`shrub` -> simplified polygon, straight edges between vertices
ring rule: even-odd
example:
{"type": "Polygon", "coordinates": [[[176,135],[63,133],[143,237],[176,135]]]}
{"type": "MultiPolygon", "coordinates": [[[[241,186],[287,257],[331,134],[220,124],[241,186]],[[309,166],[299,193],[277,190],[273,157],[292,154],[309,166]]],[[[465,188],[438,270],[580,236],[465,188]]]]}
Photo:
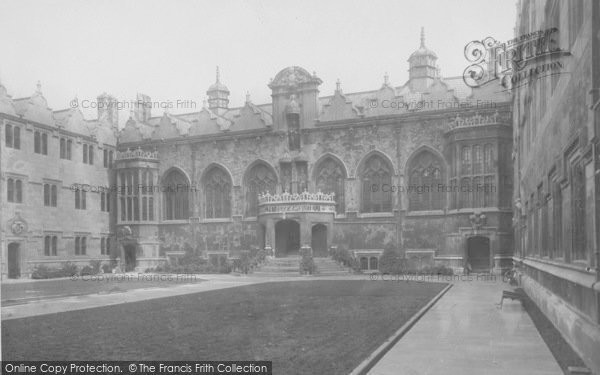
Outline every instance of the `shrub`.
{"type": "Polygon", "coordinates": [[[80,274],[82,276],[94,275],[95,274],[93,268],[90,266],[86,265],[81,269],[80,274]]]}
{"type": "Polygon", "coordinates": [[[234,268],[238,269],[241,272],[247,275],[252,265],[252,260],[251,256],[250,251],[242,251],[240,254],[240,258],[236,259],[236,263],[234,263],[234,268]]]}
{"type": "Polygon", "coordinates": [[[388,274],[399,274],[407,272],[407,264],[406,259],[403,258],[399,251],[391,248],[387,248],[389,249],[385,249],[379,260],[379,269],[381,273],[388,274]]]}
{"type": "Polygon", "coordinates": [[[51,268],[44,265],[39,265],[33,270],[31,278],[35,279],[45,279],[66,277],[70,277],[78,273],[76,265],[70,262],[66,262],[59,268],[51,268]]]}
{"type": "Polygon", "coordinates": [[[91,260],[89,266],[92,268],[93,274],[97,274],[100,273],[102,262],[101,260],[91,260]]]}
{"type": "Polygon", "coordinates": [[[301,247],[300,252],[301,257],[300,268],[300,273],[303,274],[312,274],[314,273],[316,268],[310,249],[302,249],[301,247]]]}
{"type": "Polygon", "coordinates": [[[106,263],[101,266],[101,267],[103,271],[103,273],[110,273],[112,272],[112,268],[110,264],[106,263]]]}
{"type": "Polygon", "coordinates": [[[439,265],[435,266],[431,266],[425,267],[419,272],[424,274],[439,275],[452,275],[454,274],[453,269],[448,267],[444,265],[439,265]]]}

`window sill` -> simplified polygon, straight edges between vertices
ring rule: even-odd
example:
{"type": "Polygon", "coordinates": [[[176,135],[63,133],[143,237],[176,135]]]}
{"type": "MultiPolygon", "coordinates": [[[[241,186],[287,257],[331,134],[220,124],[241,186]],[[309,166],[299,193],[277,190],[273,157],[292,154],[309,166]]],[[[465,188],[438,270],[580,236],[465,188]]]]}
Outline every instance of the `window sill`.
{"type": "Polygon", "coordinates": [[[359,213],[358,216],[360,218],[392,218],[394,217],[394,213],[390,212],[379,212],[375,213],[359,213]]]}
{"type": "Polygon", "coordinates": [[[202,220],[199,222],[210,223],[229,223],[233,221],[232,218],[207,218],[202,220]]]}
{"type": "Polygon", "coordinates": [[[526,258],[521,260],[526,266],[548,273],[556,277],[567,280],[585,287],[591,288],[596,281],[595,278],[595,272],[586,271],[584,267],[574,265],[565,263],[558,263],[555,261],[551,261],[535,258],[526,258]]]}
{"type": "MultiPolygon", "coordinates": [[[[189,220],[181,219],[176,219],[174,220],[164,220],[160,223],[163,224],[189,224],[189,220]]],[[[129,224],[127,223],[136,224],[140,224],[140,222],[122,222],[119,224],[129,224]]]]}
{"type": "Polygon", "coordinates": [[[406,216],[407,217],[431,216],[443,216],[444,214],[444,210],[423,210],[419,211],[409,211],[406,216]]]}

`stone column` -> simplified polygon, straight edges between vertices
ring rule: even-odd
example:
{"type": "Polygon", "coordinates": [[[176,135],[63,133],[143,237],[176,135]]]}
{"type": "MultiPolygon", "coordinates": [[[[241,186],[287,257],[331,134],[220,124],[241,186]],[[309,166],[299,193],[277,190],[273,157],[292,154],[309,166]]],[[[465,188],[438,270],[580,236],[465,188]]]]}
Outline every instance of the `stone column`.
{"type": "Polygon", "coordinates": [[[311,243],[312,231],[312,223],[307,219],[301,219],[300,222],[300,246],[303,247],[305,246],[310,247],[311,243]]]}
{"type": "MultiPolygon", "coordinates": [[[[265,248],[270,247],[275,250],[275,224],[273,220],[269,218],[266,222],[265,228],[265,248]]],[[[273,251],[273,254],[268,254],[275,256],[275,251],[273,251]]]]}

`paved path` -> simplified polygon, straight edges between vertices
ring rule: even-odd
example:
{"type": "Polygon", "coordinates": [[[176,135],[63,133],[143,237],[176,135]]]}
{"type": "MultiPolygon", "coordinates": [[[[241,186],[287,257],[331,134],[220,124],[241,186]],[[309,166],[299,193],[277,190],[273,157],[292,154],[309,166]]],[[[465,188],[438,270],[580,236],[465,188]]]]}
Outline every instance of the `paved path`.
{"type": "Polygon", "coordinates": [[[541,337],[529,316],[517,301],[505,300],[502,311],[495,305],[499,300],[503,289],[509,289],[506,284],[499,282],[472,281],[474,282],[457,282],[386,354],[370,371],[369,375],[426,375],[430,374],[493,375],[519,375],[564,374],[541,337]]]}

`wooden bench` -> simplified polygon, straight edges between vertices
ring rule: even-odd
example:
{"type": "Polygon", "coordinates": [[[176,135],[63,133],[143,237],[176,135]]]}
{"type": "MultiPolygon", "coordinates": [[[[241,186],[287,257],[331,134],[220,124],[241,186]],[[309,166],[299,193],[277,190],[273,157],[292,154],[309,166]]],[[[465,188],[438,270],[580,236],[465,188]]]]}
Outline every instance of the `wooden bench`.
{"type": "Polygon", "coordinates": [[[498,305],[501,310],[502,308],[504,299],[506,299],[517,300],[522,301],[522,294],[517,292],[504,290],[502,293],[502,296],[499,304],[498,305]]]}

